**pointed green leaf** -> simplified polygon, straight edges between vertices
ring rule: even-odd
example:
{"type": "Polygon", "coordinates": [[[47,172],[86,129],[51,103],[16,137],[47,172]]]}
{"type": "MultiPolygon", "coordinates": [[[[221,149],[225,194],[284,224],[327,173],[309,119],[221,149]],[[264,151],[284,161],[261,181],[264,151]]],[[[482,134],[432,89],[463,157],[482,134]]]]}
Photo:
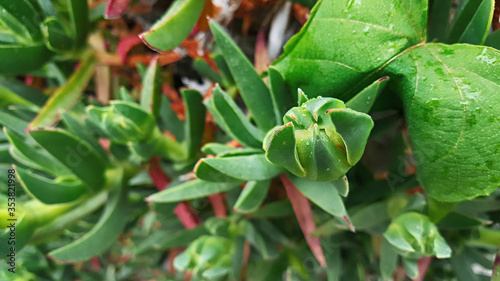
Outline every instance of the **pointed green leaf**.
{"type": "Polygon", "coordinates": [[[208,78],[211,81],[219,84],[223,84],[223,82],[222,78],[219,73],[215,72],[210,65],[200,58],[196,58],[193,62],[193,66],[200,76],[208,78]]]}
{"type": "Polygon", "coordinates": [[[234,206],[234,211],[241,213],[251,213],[257,210],[260,206],[266,197],[269,187],[270,180],[264,181],[250,181],[246,184],[244,189],[240,194],[237,201],[234,206]]]}
{"type": "Polygon", "coordinates": [[[391,75],[399,75],[402,79],[396,84],[404,104],[409,132],[412,138],[417,166],[417,179],[428,195],[439,201],[448,202],[456,202],[484,195],[488,195],[500,185],[500,170],[495,168],[500,165],[500,158],[496,156],[500,151],[497,133],[500,120],[500,96],[496,94],[500,89],[500,76],[497,70],[500,62],[500,51],[485,46],[428,44],[413,49],[402,55],[387,67],[391,75]]]}
{"type": "Polygon", "coordinates": [[[253,155],[217,158],[203,158],[197,163],[194,169],[197,177],[203,180],[214,182],[229,182],[255,180],[265,180],[270,179],[278,175],[282,170],[277,166],[268,162],[263,154],[257,154],[253,155]]]}
{"type": "Polygon", "coordinates": [[[172,49],[179,45],[189,34],[192,30],[200,15],[205,3],[203,0],[175,0],[161,19],[154,24],[149,30],[141,34],[140,36],[144,43],[154,50],[165,51],[172,49]]]}
{"type": "Polygon", "coordinates": [[[494,0],[483,0],[469,23],[463,32],[458,41],[459,43],[478,44],[478,45],[483,44],[489,32],[493,15],[494,10],[495,2],[494,0]]]}
{"type": "MultiPolygon", "coordinates": [[[[471,22],[483,2],[488,2],[491,0],[464,0],[461,4],[457,10],[453,20],[449,34],[447,40],[444,42],[450,44],[454,43],[458,43],[461,37],[471,22]]],[[[484,36],[481,33],[480,36],[484,36]]]]}
{"type": "Polygon", "coordinates": [[[31,143],[26,139],[11,131],[10,129],[4,128],[4,131],[12,146],[11,149],[15,150],[13,155],[16,160],[17,156],[21,156],[25,161],[20,159],[18,160],[27,166],[43,171],[47,172],[53,175],[68,175],[72,173],[52,156],[45,151],[39,147],[34,145],[33,141],[31,139],[31,143]]]}
{"type": "Polygon", "coordinates": [[[268,68],[269,87],[273,104],[273,107],[276,119],[276,124],[280,125],[283,124],[283,117],[288,110],[294,106],[293,98],[289,89],[284,80],[284,78],[279,71],[279,70],[272,66],[268,68]]]}
{"type": "Polygon", "coordinates": [[[166,95],[162,95],[161,99],[160,116],[162,123],[163,127],[171,132],[175,137],[178,142],[184,141],[184,132],[185,128],[182,121],[180,121],[176,113],[172,110],[170,102],[166,95]]]}
{"type": "Polygon", "coordinates": [[[213,95],[209,102],[211,101],[213,105],[213,109],[209,108],[214,116],[216,115],[222,119],[218,121],[218,124],[222,123],[221,129],[225,129],[227,133],[244,145],[254,147],[261,147],[261,142],[263,138],[263,134],[256,128],[255,128],[241,111],[232,99],[217,86],[213,91],[213,95]],[[214,108],[217,112],[212,112],[214,108]]]}
{"type": "Polygon", "coordinates": [[[284,48],[284,53],[274,64],[281,72],[293,90],[300,88],[311,97],[320,96],[336,97],[341,99],[347,100],[368,85],[373,80],[368,74],[382,66],[394,56],[409,47],[424,41],[426,37],[426,29],[427,1],[423,0],[411,1],[391,1],[369,0],[358,1],[346,0],[322,0],[317,3],[311,12],[311,16],[300,32],[290,39],[284,48]]]}
{"type": "Polygon", "coordinates": [[[145,199],[149,202],[175,202],[194,199],[217,193],[224,192],[234,188],[241,184],[243,182],[221,183],[209,182],[201,180],[196,179],[191,181],[185,182],[173,187],[169,187],[169,188],[162,191],[154,194],[145,199]]]}
{"type": "Polygon", "coordinates": [[[427,27],[428,32],[427,41],[431,42],[435,40],[439,42],[444,42],[448,35],[450,20],[450,10],[452,6],[452,0],[441,0],[439,1],[434,1],[431,9],[430,10],[428,28],[427,27]]]}
{"type": "Polygon", "coordinates": [[[141,97],[140,102],[141,106],[146,112],[151,113],[156,117],[158,117],[160,108],[162,84],[160,73],[160,67],[158,63],[158,57],[155,57],[151,62],[143,79],[143,85],[141,93],[141,97]]]}
{"type": "Polygon", "coordinates": [[[224,144],[214,143],[206,143],[202,148],[202,152],[206,154],[211,154],[222,157],[227,157],[247,155],[248,155],[260,153],[263,151],[261,149],[253,148],[231,147],[224,144]]]}
{"type": "Polygon", "coordinates": [[[247,107],[259,128],[266,131],[276,125],[276,120],[274,114],[272,102],[268,88],[262,80],[250,62],[222,27],[214,21],[210,21],[210,28],[230,70],[235,80],[241,95],[247,107]]]}
{"type": "Polygon", "coordinates": [[[205,126],[205,121],[206,111],[203,105],[203,97],[198,91],[194,90],[182,90],[181,93],[182,98],[185,105],[185,131],[184,136],[187,147],[187,157],[190,158],[194,156],[198,152],[199,146],[203,137],[204,130],[205,126]]]}
{"type": "Polygon", "coordinates": [[[86,0],[66,0],[67,7],[69,13],[70,21],[75,43],[74,45],[78,48],[81,48],[86,45],[86,41],[89,30],[89,17],[88,4],[86,0]]]}
{"type": "Polygon", "coordinates": [[[18,174],[18,179],[22,186],[35,198],[45,204],[52,204],[67,203],[77,199],[87,191],[85,185],[79,180],[74,179],[70,180],[57,180],[59,179],[52,180],[35,174],[27,170],[17,167],[16,170],[18,174]]]}
{"type": "Polygon", "coordinates": [[[344,216],[348,216],[347,215],[344,204],[335,187],[335,186],[328,182],[317,182],[302,178],[291,176],[289,177],[293,183],[301,193],[322,209],[332,215],[344,219],[344,216]]]}
{"type": "Polygon", "coordinates": [[[33,130],[29,132],[30,136],[50,154],[62,163],[67,168],[81,180],[88,185],[91,190],[96,191],[100,189],[105,183],[104,173],[105,169],[105,165],[98,153],[86,143],[80,140],[75,136],[65,131],[58,129],[48,129],[44,130],[33,130]]]}
{"type": "Polygon", "coordinates": [[[116,190],[110,191],[107,204],[98,222],[87,234],[71,243],[55,250],[51,251],[48,255],[56,260],[69,262],[74,261],[84,261],[100,254],[116,242],[123,230],[128,220],[127,211],[128,192],[125,187],[117,187],[116,190]]]}
{"type": "Polygon", "coordinates": [[[398,256],[393,247],[386,239],[383,239],[381,244],[380,261],[380,270],[382,277],[383,280],[390,280],[392,277],[392,275],[397,266],[397,261],[398,256]]]}
{"type": "MultiPolygon", "coordinates": [[[[30,127],[33,128],[38,127],[51,126],[59,120],[61,113],[73,107],[80,98],[82,93],[95,70],[96,60],[94,54],[86,54],[81,64],[65,85],[58,89],[49,99],[42,109],[37,117],[31,122],[30,127]]],[[[79,0],[75,2],[81,1],[79,0]]]]}
{"type": "Polygon", "coordinates": [[[345,104],[347,108],[360,112],[364,113],[368,113],[372,107],[376,99],[380,93],[384,90],[385,86],[389,80],[389,77],[385,76],[385,77],[380,78],[367,87],[351,99],[345,104]]]}

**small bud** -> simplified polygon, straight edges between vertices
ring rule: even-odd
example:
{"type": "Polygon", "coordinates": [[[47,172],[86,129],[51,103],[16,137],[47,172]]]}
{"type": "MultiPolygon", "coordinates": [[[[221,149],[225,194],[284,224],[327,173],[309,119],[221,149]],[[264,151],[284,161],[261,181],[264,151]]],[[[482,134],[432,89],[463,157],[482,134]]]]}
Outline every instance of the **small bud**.
{"type": "Polygon", "coordinates": [[[187,249],[174,260],[174,267],[180,271],[190,271],[195,275],[210,280],[220,280],[228,276],[231,269],[231,258],[235,250],[234,243],[229,239],[219,236],[214,236],[204,235],[192,242],[187,249]]]}
{"type": "Polygon", "coordinates": [[[347,108],[342,101],[334,98],[315,98],[308,100],[302,92],[303,97],[301,105],[290,109],[283,118],[285,124],[270,131],[264,139],[264,148],[267,160],[275,164],[283,166],[294,175],[320,181],[331,181],[339,179],[346,174],[349,169],[359,161],[364,151],[368,137],[373,126],[373,122],[370,116],[347,108]]]}
{"type": "Polygon", "coordinates": [[[396,249],[397,253],[406,258],[413,259],[418,259],[424,256],[435,256],[438,258],[446,258],[451,256],[451,250],[444,239],[440,234],[436,226],[431,222],[427,216],[414,212],[410,212],[399,215],[390,225],[384,234],[385,239],[396,249]]]}
{"type": "Polygon", "coordinates": [[[110,139],[112,141],[119,144],[138,143],[148,138],[152,134],[155,125],[154,118],[140,107],[134,103],[119,101],[112,101],[110,106],[100,108],[94,107],[87,108],[88,115],[110,139]]]}

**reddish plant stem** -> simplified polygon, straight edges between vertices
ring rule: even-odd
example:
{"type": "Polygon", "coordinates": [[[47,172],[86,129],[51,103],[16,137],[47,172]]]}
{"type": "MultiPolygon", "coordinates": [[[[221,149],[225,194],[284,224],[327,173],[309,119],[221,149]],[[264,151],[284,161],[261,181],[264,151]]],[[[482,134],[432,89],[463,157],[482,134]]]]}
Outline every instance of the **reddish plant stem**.
{"type": "Polygon", "coordinates": [[[257,36],[257,40],[255,48],[254,59],[254,65],[257,72],[260,73],[266,70],[269,64],[269,58],[268,51],[265,38],[265,34],[263,30],[260,30],[257,36]]]}
{"type": "MultiPolygon", "coordinates": [[[[181,202],[175,207],[174,212],[183,225],[187,229],[191,229],[197,226],[201,221],[197,215],[197,214],[192,211],[188,202],[181,202]]],[[[161,168],[160,163],[161,159],[158,157],[152,157],[150,161],[149,174],[154,183],[158,190],[163,190],[168,187],[170,182],[170,178],[165,174],[161,168]]]]}
{"type": "Polygon", "coordinates": [[[124,65],[127,61],[127,55],[128,53],[133,47],[142,43],[142,40],[136,35],[132,35],[123,38],[120,40],[117,46],[116,52],[119,56],[124,65]]]}
{"type": "Polygon", "coordinates": [[[105,16],[103,16],[107,19],[112,19],[119,18],[125,11],[128,7],[130,3],[130,0],[108,0],[105,11],[105,16]]]}
{"type": "Polygon", "coordinates": [[[227,217],[226,209],[224,203],[224,201],[222,195],[218,193],[219,194],[215,194],[208,196],[208,198],[211,204],[213,209],[216,216],[217,217],[227,217]]]}
{"type": "Polygon", "coordinates": [[[101,270],[102,268],[102,266],[101,266],[99,261],[97,257],[93,257],[90,259],[90,263],[91,263],[93,268],[97,270],[101,270]]]}
{"type": "Polygon", "coordinates": [[[423,281],[425,277],[426,273],[427,270],[431,262],[432,258],[432,256],[427,256],[429,257],[423,257],[418,260],[418,271],[419,273],[417,278],[415,279],[412,280],[414,281],[423,281]]]}
{"type": "Polygon", "coordinates": [[[311,233],[315,230],[315,226],[312,212],[311,207],[309,201],[295,186],[292,182],[284,173],[280,175],[282,183],[285,187],[287,195],[292,205],[293,209],[306,240],[312,252],[318,261],[322,265],[320,266],[326,267],[326,260],[318,238],[311,236],[311,233]]]}
{"type": "Polygon", "coordinates": [[[500,248],[499,248],[495,257],[493,268],[491,281],[499,281],[500,279],[500,248]]]}

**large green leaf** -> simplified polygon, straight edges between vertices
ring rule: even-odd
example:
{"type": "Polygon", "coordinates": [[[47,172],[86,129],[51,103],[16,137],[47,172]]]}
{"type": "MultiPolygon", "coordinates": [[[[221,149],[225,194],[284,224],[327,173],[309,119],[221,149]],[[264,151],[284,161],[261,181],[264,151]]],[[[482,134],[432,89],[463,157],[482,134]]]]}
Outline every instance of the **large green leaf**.
{"type": "Polygon", "coordinates": [[[403,77],[397,81],[400,95],[404,103],[409,131],[413,141],[417,165],[417,179],[430,196],[440,201],[455,202],[489,194],[500,185],[500,140],[498,133],[500,122],[500,95],[500,73],[498,69],[500,62],[500,52],[487,46],[428,44],[411,49],[401,55],[387,67],[389,74],[403,77]]]}
{"type": "Polygon", "coordinates": [[[259,128],[265,130],[271,129],[276,123],[271,96],[267,87],[255,70],[253,66],[243,53],[222,27],[214,21],[210,21],[210,27],[218,46],[222,51],[223,55],[239,89],[241,96],[259,128]]]}
{"type": "Polygon", "coordinates": [[[300,88],[311,96],[329,96],[347,99],[359,91],[371,81],[365,79],[363,84],[359,82],[369,73],[381,67],[394,56],[409,47],[425,40],[426,32],[427,0],[408,1],[390,0],[386,1],[374,0],[353,1],[349,0],[322,0],[317,3],[311,13],[311,17],[302,30],[287,43],[284,49],[284,53],[275,64],[290,85],[295,88],[300,88]]]}
{"type": "Polygon", "coordinates": [[[108,201],[101,217],[92,230],[79,239],[69,244],[50,252],[48,255],[52,258],[62,261],[84,261],[103,252],[114,243],[122,232],[128,219],[127,210],[128,193],[125,187],[118,187],[109,193],[108,201]]]}

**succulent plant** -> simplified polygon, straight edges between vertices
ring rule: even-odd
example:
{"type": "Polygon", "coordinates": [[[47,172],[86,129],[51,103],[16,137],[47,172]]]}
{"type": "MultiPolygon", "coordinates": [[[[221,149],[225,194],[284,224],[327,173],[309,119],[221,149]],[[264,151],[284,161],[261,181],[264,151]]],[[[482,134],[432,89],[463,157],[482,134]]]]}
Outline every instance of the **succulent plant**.
{"type": "Polygon", "coordinates": [[[284,167],[296,176],[319,181],[331,181],[336,180],[344,176],[350,168],[360,160],[374,122],[369,115],[346,108],[343,101],[333,98],[315,98],[307,100],[302,93],[302,104],[289,110],[283,118],[284,125],[270,131],[265,138],[263,147],[266,152],[266,159],[273,163],[284,167]]]}
{"type": "Polygon", "coordinates": [[[435,256],[439,258],[448,258],[451,254],[451,250],[439,232],[436,226],[431,222],[427,216],[414,212],[407,212],[409,213],[404,213],[395,218],[384,234],[386,240],[397,249],[398,254],[404,257],[412,259],[417,259],[426,256],[435,256]]]}
{"type": "Polygon", "coordinates": [[[214,236],[204,235],[192,242],[187,249],[174,260],[174,265],[176,269],[183,271],[191,271],[194,275],[205,278],[205,280],[228,280],[231,267],[231,259],[235,250],[235,244],[230,240],[220,236],[214,236]]]}

